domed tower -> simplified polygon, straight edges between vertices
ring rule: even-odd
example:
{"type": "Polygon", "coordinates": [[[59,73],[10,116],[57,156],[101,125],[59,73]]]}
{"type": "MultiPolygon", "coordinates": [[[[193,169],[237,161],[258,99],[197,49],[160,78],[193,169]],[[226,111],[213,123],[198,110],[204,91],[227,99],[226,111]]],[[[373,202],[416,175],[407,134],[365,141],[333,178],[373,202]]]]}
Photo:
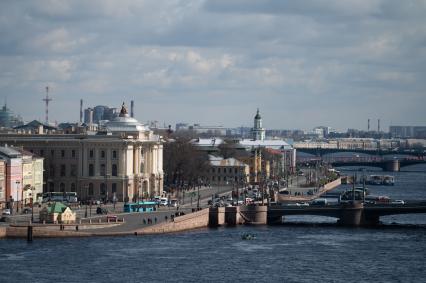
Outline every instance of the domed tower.
{"type": "Polygon", "coordinates": [[[266,129],[262,128],[262,119],[258,109],[257,108],[257,112],[254,118],[254,126],[252,130],[253,140],[264,140],[265,138],[265,130],[266,129]]]}

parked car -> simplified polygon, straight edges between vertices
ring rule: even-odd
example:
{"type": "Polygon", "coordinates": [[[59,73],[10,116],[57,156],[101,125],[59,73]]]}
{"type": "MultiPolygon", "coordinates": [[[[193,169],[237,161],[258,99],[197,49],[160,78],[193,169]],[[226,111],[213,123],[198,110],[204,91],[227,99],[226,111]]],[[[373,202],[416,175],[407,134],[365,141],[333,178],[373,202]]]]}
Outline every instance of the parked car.
{"type": "Polygon", "coordinates": [[[394,200],[390,203],[393,204],[403,205],[406,203],[402,200],[394,200]]]}
{"type": "Polygon", "coordinates": [[[177,199],[172,199],[171,201],[170,199],[170,204],[169,205],[173,207],[177,207],[179,203],[177,199]]]}
{"type": "Polygon", "coordinates": [[[27,207],[23,209],[23,213],[26,214],[28,214],[32,212],[32,208],[28,207],[27,207]]]}
{"type": "Polygon", "coordinates": [[[106,208],[98,207],[97,206],[96,213],[99,214],[108,214],[108,210],[106,208]]]}
{"type": "Polygon", "coordinates": [[[2,214],[3,215],[11,215],[11,210],[9,209],[3,209],[2,214]]]}

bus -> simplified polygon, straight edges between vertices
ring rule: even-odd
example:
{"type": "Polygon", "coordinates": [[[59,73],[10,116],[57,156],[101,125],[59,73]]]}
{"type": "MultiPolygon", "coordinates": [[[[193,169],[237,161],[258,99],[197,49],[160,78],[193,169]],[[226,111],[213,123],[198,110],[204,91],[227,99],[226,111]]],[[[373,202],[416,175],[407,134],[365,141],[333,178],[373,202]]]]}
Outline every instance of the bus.
{"type": "Polygon", "coordinates": [[[78,201],[77,193],[75,192],[46,192],[48,193],[43,193],[42,198],[42,202],[60,202],[77,203],[78,201]]]}
{"type": "Polygon", "coordinates": [[[157,205],[158,204],[154,201],[141,201],[137,203],[128,203],[124,204],[123,212],[151,212],[156,210],[155,208],[157,205]]]}

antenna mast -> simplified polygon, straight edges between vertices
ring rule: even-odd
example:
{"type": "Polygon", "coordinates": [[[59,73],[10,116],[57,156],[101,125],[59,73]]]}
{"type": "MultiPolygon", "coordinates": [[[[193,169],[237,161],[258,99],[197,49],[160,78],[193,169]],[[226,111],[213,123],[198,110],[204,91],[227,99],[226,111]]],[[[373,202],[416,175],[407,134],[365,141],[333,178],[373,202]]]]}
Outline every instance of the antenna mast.
{"type": "Polygon", "coordinates": [[[46,86],[46,97],[43,99],[42,99],[45,103],[46,108],[45,113],[46,117],[44,118],[46,119],[45,122],[47,126],[49,122],[48,115],[48,106],[50,101],[52,101],[52,97],[51,99],[48,94],[49,92],[49,88],[50,87],[46,86]]]}

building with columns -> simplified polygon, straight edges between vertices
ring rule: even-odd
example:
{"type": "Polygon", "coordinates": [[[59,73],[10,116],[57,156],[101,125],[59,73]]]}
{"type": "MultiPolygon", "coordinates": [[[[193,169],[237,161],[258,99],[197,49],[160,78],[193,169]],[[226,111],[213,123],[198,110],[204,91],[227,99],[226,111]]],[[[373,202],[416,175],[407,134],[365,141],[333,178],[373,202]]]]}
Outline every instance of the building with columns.
{"type": "Polygon", "coordinates": [[[144,197],[151,197],[163,194],[163,143],[160,136],[156,135],[148,128],[129,115],[127,110],[123,103],[119,116],[110,121],[101,129],[96,132],[89,132],[82,134],[44,134],[42,130],[37,134],[0,134],[0,143],[23,147],[24,149],[44,158],[44,179],[43,192],[76,192],[80,200],[127,201],[135,200],[144,197]]]}

